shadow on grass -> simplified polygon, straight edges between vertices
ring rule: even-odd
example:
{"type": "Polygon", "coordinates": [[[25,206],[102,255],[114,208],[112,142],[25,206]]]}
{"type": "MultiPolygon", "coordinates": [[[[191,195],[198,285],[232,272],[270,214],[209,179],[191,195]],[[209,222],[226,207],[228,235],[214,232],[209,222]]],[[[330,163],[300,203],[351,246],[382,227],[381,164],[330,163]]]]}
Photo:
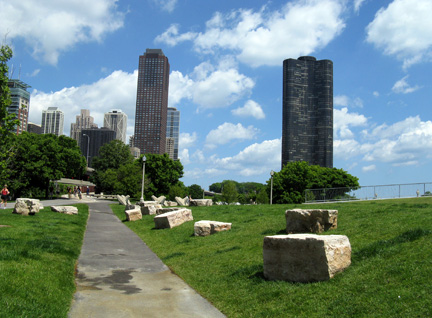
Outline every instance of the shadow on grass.
{"type": "Polygon", "coordinates": [[[389,240],[381,240],[373,243],[361,249],[353,254],[353,260],[361,260],[375,256],[384,253],[392,247],[402,243],[411,242],[419,239],[422,237],[427,236],[432,234],[431,230],[416,229],[412,230],[409,230],[394,238],[389,240]]]}
{"type": "Polygon", "coordinates": [[[185,255],[185,253],[183,252],[176,252],[171,254],[170,254],[163,258],[162,260],[165,261],[169,259],[185,255]]]}
{"type": "Polygon", "coordinates": [[[219,254],[228,252],[241,249],[241,247],[239,246],[234,246],[226,249],[221,250],[217,250],[215,253],[215,254],[219,254]]]}

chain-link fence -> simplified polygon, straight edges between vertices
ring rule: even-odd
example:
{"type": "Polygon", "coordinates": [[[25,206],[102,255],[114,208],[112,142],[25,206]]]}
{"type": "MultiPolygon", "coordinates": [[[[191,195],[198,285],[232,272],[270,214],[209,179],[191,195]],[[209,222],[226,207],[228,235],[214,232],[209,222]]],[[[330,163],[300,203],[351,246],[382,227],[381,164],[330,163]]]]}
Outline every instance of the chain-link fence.
{"type": "Polygon", "coordinates": [[[378,199],[405,198],[425,196],[432,196],[432,183],[413,183],[409,184],[378,185],[374,186],[363,186],[352,188],[347,187],[345,188],[333,188],[311,189],[305,190],[305,202],[308,203],[318,202],[335,201],[369,200],[378,199]]]}

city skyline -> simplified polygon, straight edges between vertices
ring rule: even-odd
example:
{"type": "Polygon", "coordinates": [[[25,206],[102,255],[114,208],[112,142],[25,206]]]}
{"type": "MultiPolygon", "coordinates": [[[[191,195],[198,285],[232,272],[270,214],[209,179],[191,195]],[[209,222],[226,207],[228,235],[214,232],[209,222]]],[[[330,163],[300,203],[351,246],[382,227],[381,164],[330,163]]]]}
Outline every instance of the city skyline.
{"type": "Polygon", "coordinates": [[[271,170],[279,172],[281,165],[282,97],[283,60],[307,55],[322,59],[331,59],[334,65],[334,146],[333,167],[341,168],[358,177],[361,185],[427,182],[432,165],[431,77],[432,65],[432,25],[428,13],[432,11],[432,3],[428,0],[417,0],[415,6],[408,0],[320,0],[221,2],[146,0],[132,3],[121,0],[94,0],[92,6],[72,5],[52,0],[41,2],[30,0],[16,3],[5,0],[0,0],[0,31],[14,50],[14,56],[9,64],[21,69],[21,80],[31,86],[30,121],[39,124],[42,110],[55,105],[65,112],[65,135],[81,108],[88,108],[98,124],[102,125],[104,112],[120,107],[128,116],[127,136],[133,135],[138,71],[137,58],[148,48],[160,48],[171,61],[169,107],[176,107],[181,113],[179,148],[179,157],[184,167],[184,176],[181,180],[187,185],[198,184],[206,188],[212,183],[230,179],[240,182],[251,181],[264,183],[269,180],[271,170]]]}

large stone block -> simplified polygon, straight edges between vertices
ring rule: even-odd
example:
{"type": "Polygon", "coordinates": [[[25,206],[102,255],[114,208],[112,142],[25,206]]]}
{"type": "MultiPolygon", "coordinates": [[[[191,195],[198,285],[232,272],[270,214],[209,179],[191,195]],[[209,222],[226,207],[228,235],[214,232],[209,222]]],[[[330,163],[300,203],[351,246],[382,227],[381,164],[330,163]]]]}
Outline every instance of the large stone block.
{"type": "Polygon", "coordinates": [[[338,210],[312,209],[293,209],[291,210],[286,210],[285,214],[286,220],[286,231],[288,234],[293,233],[321,233],[321,232],[337,228],[337,220],[338,210]]]}
{"type": "Polygon", "coordinates": [[[193,220],[192,211],[189,209],[184,208],[178,210],[161,214],[154,217],[155,227],[155,228],[159,229],[168,228],[172,228],[180,225],[188,221],[189,221],[193,220]]]}
{"type": "Polygon", "coordinates": [[[178,204],[178,205],[183,206],[187,206],[185,199],[179,197],[175,197],[175,199],[178,204]]]}
{"type": "Polygon", "coordinates": [[[142,219],[141,209],[139,208],[135,208],[137,209],[125,210],[125,213],[127,221],[136,221],[142,219]]]}
{"type": "Polygon", "coordinates": [[[142,215],[156,215],[158,209],[162,209],[162,205],[158,204],[153,204],[155,205],[140,205],[140,207],[142,215]]]}
{"type": "Polygon", "coordinates": [[[73,206],[51,206],[51,210],[54,212],[62,213],[70,215],[77,215],[78,213],[78,208],[73,206]]]}
{"type": "Polygon", "coordinates": [[[165,200],[163,204],[164,206],[169,207],[174,207],[178,205],[178,203],[177,202],[165,200]]]}
{"type": "Polygon", "coordinates": [[[265,278],[272,280],[280,280],[305,283],[329,280],[336,274],[342,271],[351,264],[351,247],[347,236],[341,235],[292,234],[291,234],[289,235],[278,235],[265,237],[263,247],[264,273],[265,278]]]}
{"type": "Polygon", "coordinates": [[[202,220],[194,223],[194,235],[197,236],[206,236],[222,231],[230,230],[231,228],[232,223],[219,222],[217,221],[202,220]]]}
{"type": "Polygon", "coordinates": [[[170,212],[177,211],[181,209],[182,209],[184,208],[177,207],[169,208],[165,208],[161,207],[161,208],[156,209],[156,215],[158,215],[170,212]]]}
{"type": "Polygon", "coordinates": [[[189,205],[192,206],[212,206],[213,202],[211,199],[191,199],[189,205]]]}
{"type": "Polygon", "coordinates": [[[43,209],[43,206],[38,199],[22,198],[17,198],[16,201],[13,212],[12,213],[24,215],[33,215],[43,209]]]}
{"type": "Polygon", "coordinates": [[[153,195],[152,194],[152,199],[158,203],[159,204],[163,205],[166,199],[166,197],[164,196],[157,197],[153,195]]]}

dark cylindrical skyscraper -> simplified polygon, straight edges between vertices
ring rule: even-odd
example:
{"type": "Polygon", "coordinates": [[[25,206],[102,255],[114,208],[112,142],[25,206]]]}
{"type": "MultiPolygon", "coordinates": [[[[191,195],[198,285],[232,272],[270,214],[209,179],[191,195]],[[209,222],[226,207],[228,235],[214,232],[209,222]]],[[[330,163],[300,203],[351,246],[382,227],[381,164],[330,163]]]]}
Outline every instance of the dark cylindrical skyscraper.
{"type": "Polygon", "coordinates": [[[305,161],[312,165],[317,165],[333,168],[333,63],[329,60],[317,60],[313,57],[305,56],[297,59],[288,59],[283,61],[283,116],[282,139],[282,167],[288,162],[305,161]]]}

